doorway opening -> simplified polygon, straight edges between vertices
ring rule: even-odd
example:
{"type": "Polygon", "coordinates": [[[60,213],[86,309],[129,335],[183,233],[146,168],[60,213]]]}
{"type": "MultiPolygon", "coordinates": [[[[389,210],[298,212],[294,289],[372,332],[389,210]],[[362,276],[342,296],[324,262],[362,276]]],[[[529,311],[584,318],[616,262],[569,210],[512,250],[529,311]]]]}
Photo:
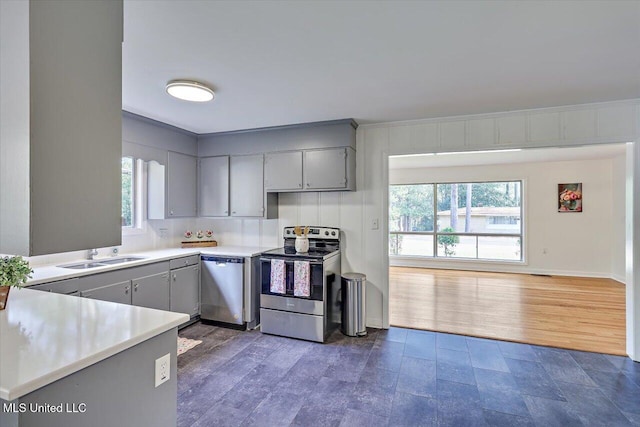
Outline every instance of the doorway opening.
{"type": "Polygon", "coordinates": [[[625,294],[625,173],[626,151],[624,143],[581,147],[446,154],[389,156],[389,325],[605,353],[626,355],[625,294]]]}

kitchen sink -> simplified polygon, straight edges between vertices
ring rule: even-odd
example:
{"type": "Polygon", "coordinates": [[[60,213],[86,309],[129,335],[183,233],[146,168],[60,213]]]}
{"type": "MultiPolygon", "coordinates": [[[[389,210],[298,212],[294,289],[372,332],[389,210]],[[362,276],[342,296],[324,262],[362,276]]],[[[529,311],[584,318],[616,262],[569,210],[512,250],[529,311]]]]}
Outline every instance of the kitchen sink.
{"type": "Polygon", "coordinates": [[[57,267],[72,269],[87,269],[101,267],[108,265],[98,262],[82,262],[80,263],[68,264],[64,265],[60,265],[57,267]]]}
{"type": "Polygon", "coordinates": [[[58,267],[62,268],[75,269],[88,269],[107,266],[111,265],[115,265],[145,259],[144,257],[128,256],[123,257],[118,257],[106,259],[102,259],[93,261],[88,261],[76,263],[60,265],[58,267]]]}
{"type": "Polygon", "coordinates": [[[109,259],[99,260],[98,261],[99,263],[107,265],[111,265],[141,260],[146,258],[142,257],[138,257],[132,256],[130,257],[118,257],[109,259]]]}

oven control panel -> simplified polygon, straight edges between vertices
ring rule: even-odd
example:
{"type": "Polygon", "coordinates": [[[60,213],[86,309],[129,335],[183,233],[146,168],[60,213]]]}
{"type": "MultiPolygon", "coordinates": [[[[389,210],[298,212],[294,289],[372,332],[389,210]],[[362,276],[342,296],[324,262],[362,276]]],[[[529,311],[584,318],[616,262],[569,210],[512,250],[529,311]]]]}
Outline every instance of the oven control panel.
{"type": "MultiPolygon", "coordinates": [[[[309,226],[309,229],[307,237],[311,239],[328,240],[340,240],[340,232],[339,228],[325,227],[321,227],[309,226]]],[[[284,227],[284,238],[296,238],[295,227],[284,227]]],[[[304,230],[305,227],[299,227],[304,230]]]]}

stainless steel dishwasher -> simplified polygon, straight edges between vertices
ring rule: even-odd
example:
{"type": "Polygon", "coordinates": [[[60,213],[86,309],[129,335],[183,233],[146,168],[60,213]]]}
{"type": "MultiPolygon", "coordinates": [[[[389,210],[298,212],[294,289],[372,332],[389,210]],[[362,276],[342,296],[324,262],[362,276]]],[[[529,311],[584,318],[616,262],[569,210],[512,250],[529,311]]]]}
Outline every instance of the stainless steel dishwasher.
{"type": "Polygon", "coordinates": [[[201,280],[201,319],[238,325],[243,325],[244,272],[244,258],[238,257],[224,257],[201,255],[201,262],[202,273],[201,280]]]}

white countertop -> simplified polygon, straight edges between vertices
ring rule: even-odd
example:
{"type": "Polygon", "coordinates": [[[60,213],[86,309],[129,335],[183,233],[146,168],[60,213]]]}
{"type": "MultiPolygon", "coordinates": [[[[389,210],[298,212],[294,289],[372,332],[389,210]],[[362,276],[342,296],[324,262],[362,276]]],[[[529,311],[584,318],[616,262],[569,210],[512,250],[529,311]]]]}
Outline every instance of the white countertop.
{"type": "MultiPolygon", "coordinates": [[[[139,256],[145,258],[140,260],[114,265],[98,267],[87,269],[71,269],[58,267],[59,263],[54,265],[35,267],[31,279],[29,279],[25,286],[30,286],[55,281],[99,273],[152,263],[190,255],[203,254],[226,256],[249,257],[254,256],[273,248],[269,247],[220,246],[216,247],[196,248],[173,248],[134,253],[119,254],[119,256],[139,256]]],[[[78,262],[87,261],[82,259],[60,263],[63,264],[71,264],[78,262]]],[[[98,262],[102,259],[109,259],[110,257],[96,258],[94,261],[98,262]]]]}
{"type": "Polygon", "coordinates": [[[13,400],[169,330],[189,320],[189,315],[57,294],[34,290],[13,288],[10,293],[7,308],[0,313],[0,399],[13,400]]]}

